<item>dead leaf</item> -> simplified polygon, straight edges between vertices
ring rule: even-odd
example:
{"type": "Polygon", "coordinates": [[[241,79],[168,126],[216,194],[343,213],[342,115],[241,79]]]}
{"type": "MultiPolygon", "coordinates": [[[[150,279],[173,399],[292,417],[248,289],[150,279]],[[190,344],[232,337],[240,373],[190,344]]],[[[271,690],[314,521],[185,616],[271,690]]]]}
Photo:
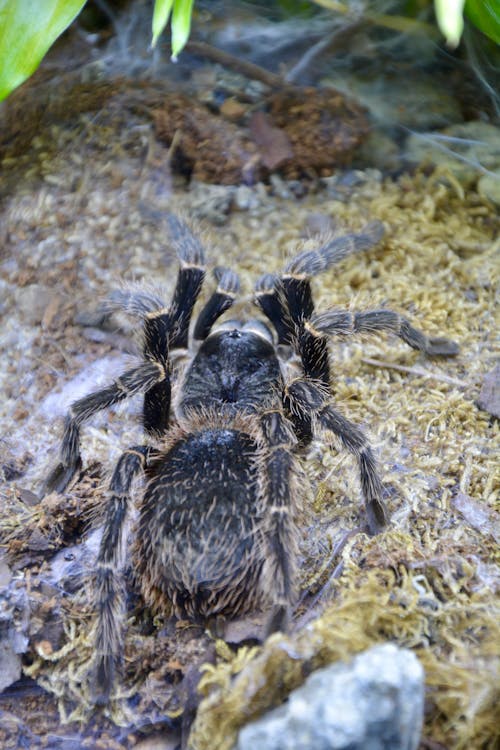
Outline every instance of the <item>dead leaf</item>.
{"type": "Polygon", "coordinates": [[[269,116],[263,112],[259,111],[253,114],[250,120],[249,127],[251,135],[253,140],[259,147],[262,162],[266,168],[272,170],[284,162],[293,157],[293,150],[289,139],[287,135],[283,130],[272,125],[272,122],[269,116]]]}

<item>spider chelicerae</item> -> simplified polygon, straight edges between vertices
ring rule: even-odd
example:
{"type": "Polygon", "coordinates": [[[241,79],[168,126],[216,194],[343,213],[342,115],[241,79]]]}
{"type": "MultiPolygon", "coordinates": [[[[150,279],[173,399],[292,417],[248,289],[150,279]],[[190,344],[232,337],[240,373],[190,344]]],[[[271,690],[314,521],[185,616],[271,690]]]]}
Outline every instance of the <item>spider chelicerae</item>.
{"type": "Polygon", "coordinates": [[[388,521],[374,455],[362,431],[332,405],[328,351],[330,337],[388,330],[428,355],[455,355],[458,345],[444,338],[428,338],[397,313],[386,309],[353,312],[337,309],[315,312],[309,280],[348,255],[374,246],[384,236],[381,222],[371,222],[362,231],[333,239],[317,249],[298,253],[279,276],[265,273],[256,283],[254,301],[271,326],[259,319],[217,321],[233,303],[239,291],[239,278],[230,268],[215,268],[218,286],[199,313],[190,336],[190,321],[205,275],[205,253],[198,238],[183,221],[170,214],[168,221],[171,238],[181,263],[171,304],[147,291],[116,291],[109,306],[140,319],[143,331],[142,360],[108,387],[73,402],[66,420],[59,463],[47,479],[45,491],[63,492],[80,467],[80,428],[93,414],[136,394],[144,393],[143,420],[147,444],[130,447],[121,456],[111,477],[95,574],[96,637],[95,642],[97,692],[104,700],[108,698],[123,649],[125,606],[123,575],[126,520],[132,508],[132,481],[142,473],[146,479],[138,503],[133,546],[133,566],[145,603],[156,612],[172,611],[179,617],[202,621],[216,617],[235,617],[256,609],[269,609],[269,631],[285,628],[296,596],[298,528],[296,518],[301,496],[297,453],[316,435],[325,439],[334,434],[358,462],[368,532],[375,535],[388,521]],[[191,355],[182,371],[176,374],[171,362],[184,349],[191,355]],[[300,363],[291,376],[289,362],[294,358],[300,363]]]}

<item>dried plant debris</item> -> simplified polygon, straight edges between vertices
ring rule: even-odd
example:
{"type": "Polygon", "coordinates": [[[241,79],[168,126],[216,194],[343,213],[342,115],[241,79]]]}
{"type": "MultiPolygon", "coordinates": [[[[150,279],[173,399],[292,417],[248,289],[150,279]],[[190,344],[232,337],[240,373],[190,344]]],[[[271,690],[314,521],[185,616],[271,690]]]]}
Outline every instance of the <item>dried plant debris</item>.
{"type": "Polygon", "coordinates": [[[28,563],[39,562],[54,555],[57,550],[70,545],[80,538],[99,514],[103,492],[99,467],[94,465],[87,468],[72,491],[65,495],[52,494],[45,497],[42,503],[36,494],[27,489],[17,488],[5,499],[1,513],[1,540],[15,569],[19,569],[28,563]]]}
{"type": "Polygon", "coordinates": [[[279,162],[285,177],[292,178],[307,174],[330,174],[333,169],[350,163],[354,152],[369,132],[368,122],[362,108],[353,101],[345,97],[334,89],[320,89],[307,88],[286,90],[272,96],[269,101],[270,117],[276,128],[284,132],[290,143],[291,155],[279,162]]]}
{"type": "Polygon", "coordinates": [[[349,164],[356,149],[368,134],[368,123],[364,109],[333,88],[313,89],[286,88],[282,93],[261,97],[260,101],[240,105],[240,118],[235,122],[234,110],[222,106],[215,111],[204,103],[177,91],[170,85],[157,82],[148,85],[132,80],[96,81],[88,85],[66,76],[55,85],[50,82],[37,86],[32,81],[8,98],[1,116],[2,131],[0,153],[12,157],[26,149],[34,137],[51,128],[54,122],[68,121],[84,114],[99,112],[99,116],[124,127],[131,116],[144,123],[153,123],[156,137],[170,148],[170,165],[173,170],[196,180],[228,185],[254,184],[276,170],[287,177],[316,176],[329,173],[332,168],[349,164]]]}
{"type": "Polygon", "coordinates": [[[195,179],[226,184],[253,184],[276,170],[288,178],[327,174],[333,168],[350,163],[353,154],[369,131],[364,110],[333,89],[291,89],[268,97],[265,105],[269,112],[249,110],[249,118],[243,118],[239,126],[225,119],[223,110],[218,114],[210,114],[204,106],[192,104],[182,97],[168,97],[164,105],[153,112],[156,135],[172,147],[174,156],[195,179]]]}
{"type": "Polygon", "coordinates": [[[196,180],[226,184],[255,183],[258,177],[259,156],[257,147],[238,125],[224,120],[209,111],[204,105],[193,103],[192,99],[179,94],[165,97],[164,101],[152,111],[154,125],[156,136],[172,149],[172,167],[196,180]]]}

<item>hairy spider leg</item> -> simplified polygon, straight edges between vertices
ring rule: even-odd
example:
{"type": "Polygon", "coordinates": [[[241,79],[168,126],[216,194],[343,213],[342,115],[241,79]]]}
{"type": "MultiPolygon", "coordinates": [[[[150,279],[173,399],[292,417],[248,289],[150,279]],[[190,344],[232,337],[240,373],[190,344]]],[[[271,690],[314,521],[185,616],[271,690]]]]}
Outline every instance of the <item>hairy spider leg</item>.
{"type": "Polygon", "coordinates": [[[290,343],[292,335],[293,329],[287,306],[282,294],[279,293],[280,279],[279,275],[267,273],[260,277],[256,282],[254,291],[255,295],[255,302],[272,324],[276,331],[278,339],[278,345],[286,345],[290,343]]]}
{"type": "Polygon", "coordinates": [[[328,403],[330,396],[327,390],[303,378],[298,378],[287,384],[285,391],[291,410],[301,415],[306,414],[312,414],[313,427],[321,432],[332,432],[339,438],[343,446],[355,456],[358,462],[362,492],[364,498],[368,529],[371,534],[377,534],[385,527],[388,521],[388,514],[382,498],[383,487],[377,471],[376,461],[372,449],[360,428],[341,414],[328,403]]]}
{"type": "Polygon", "coordinates": [[[180,262],[180,268],[170,310],[172,331],[169,341],[171,348],[188,348],[189,327],[193,310],[201,289],[205,275],[205,252],[201,243],[186,224],[173,215],[167,215],[170,234],[180,262]]]}
{"type": "Polygon", "coordinates": [[[73,403],[66,418],[60,454],[60,462],[52,471],[47,479],[43,489],[45,494],[49,492],[63,492],[75,474],[81,466],[80,445],[80,426],[96,413],[138,393],[143,393],[149,391],[167,377],[167,373],[159,362],[143,362],[139,366],[127,371],[107,387],[80,399],[73,403]]]}
{"type": "MultiPolygon", "coordinates": [[[[318,248],[299,253],[288,262],[281,277],[263,276],[256,284],[256,301],[278,331],[279,343],[291,345],[300,357],[305,376],[319,383],[330,389],[330,376],[328,342],[326,334],[322,336],[314,335],[306,324],[314,313],[314,305],[311,288],[310,279],[327,270],[347,256],[373,247],[383,236],[383,225],[376,221],[365,226],[361,232],[335,238],[330,240],[318,248]]],[[[285,398],[285,406],[289,409],[296,433],[304,446],[312,440],[312,426],[310,416],[306,413],[297,413],[291,410],[285,398]]]]}
{"type": "Polygon", "coordinates": [[[107,702],[111,689],[116,671],[121,665],[123,650],[123,625],[125,618],[125,589],[122,577],[124,534],[125,524],[131,505],[130,489],[134,478],[144,471],[152,449],[146,446],[134,446],[124,452],[118,461],[111,479],[102,536],[96,565],[95,586],[95,607],[97,618],[95,637],[96,657],[95,685],[97,702],[107,702]]]}
{"type": "Polygon", "coordinates": [[[272,592],[273,599],[271,616],[267,626],[268,633],[280,630],[286,630],[290,615],[290,609],[295,597],[294,583],[296,579],[296,562],[298,553],[296,528],[294,516],[297,508],[297,489],[295,480],[297,475],[296,460],[292,451],[298,442],[291,425],[279,410],[270,410],[263,413],[260,418],[261,428],[267,448],[266,468],[262,492],[268,518],[268,539],[271,556],[271,563],[269,571],[270,579],[267,590],[272,592]]]}
{"type": "Polygon", "coordinates": [[[143,424],[146,434],[157,437],[165,434],[168,428],[171,396],[169,353],[172,349],[188,348],[189,328],[194,306],[201,290],[205,274],[205,255],[203,247],[198,239],[191,231],[186,224],[173,215],[167,216],[172,241],[176,249],[180,264],[175,288],[171,304],[168,309],[163,307],[148,311],[144,317],[144,336],[143,353],[145,358],[161,363],[168,375],[162,382],[157,384],[149,391],[145,393],[143,411],[143,424]]]}
{"type": "MultiPolygon", "coordinates": [[[[330,373],[328,343],[327,337],[316,337],[311,334],[306,325],[314,310],[314,306],[309,278],[302,276],[294,276],[286,273],[281,280],[283,291],[292,322],[292,332],[290,341],[295,351],[300,357],[305,376],[320,383],[326,388],[330,388],[330,373]]],[[[302,446],[308,445],[312,439],[313,433],[312,418],[310,414],[304,411],[298,412],[292,409],[285,396],[284,405],[289,413],[296,433],[302,446]]]]}
{"type": "Polygon", "coordinates": [[[314,307],[310,283],[311,278],[330,269],[334,265],[350,255],[373,247],[383,236],[383,225],[379,222],[372,222],[364,227],[363,231],[335,238],[316,249],[299,253],[286,265],[282,279],[283,290],[294,328],[291,342],[300,356],[306,377],[318,381],[326,387],[330,388],[330,380],[328,350],[326,337],[313,336],[305,324],[314,313],[314,307]]]}
{"type": "Polygon", "coordinates": [[[316,336],[321,339],[325,335],[351,335],[357,333],[374,333],[380,331],[388,331],[398,336],[411,347],[432,356],[452,356],[458,354],[459,348],[455,342],[442,337],[435,338],[429,337],[419,330],[413,327],[406,318],[393,311],[384,309],[359,312],[340,311],[332,309],[312,316],[306,325],[311,335],[316,336]]]}
{"type": "MultiPolygon", "coordinates": [[[[171,311],[163,299],[148,291],[127,289],[115,290],[110,296],[105,306],[109,313],[120,309],[127,314],[139,318],[143,324],[143,355],[146,360],[161,365],[166,375],[162,381],[155,384],[145,393],[143,405],[143,425],[146,433],[150,435],[160,435],[168,428],[168,424],[171,396],[170,368],[169,355],[174,326],[172,322],[171,311]]],[[[184,274],[180,279],[181,286],[185,279],[184,274]]]]}
{"type": "Polygon", "coordinates": [[[314,311],[314,307],[310,282],[308,278],[287,274],[282,277],[282,284],[287,304],[293,324],[293,331],[290,342],[300,357],[304,373],[307,377],[318,381],[326,387],[330,386],[329,356],[326,336],[322,339],[311,335],[305,324],[310,318],[314,311]]]}
{"type": "Polygon", "coordinates": [[[173,215],[168,215],[168,221],[173,243],[176,247],[180,262],[180,267],[172,302],[168,310],[158,296],[144,292],[117,291],[112,295],[108,306],[110,311],[117,308],[141,317],[144,322],[144,336],[143,353],[145,361],[141,365],[126,372],[111,385],[74,402],[66,419],[61,448],[61,461],[50,474],[43,488],[44,493],[55,491],[63,492],[81,465],[80,448],[80,425],[95,413],[138,393],[144,393],[144,428],[146,433],[154,436],[163,434],[167,430],[170,405],[170,364],[168,358],[170,349],[187,347],[190,321],[194,305],[201,289],[205,273],[203,247],[186,225],[173,215]]]}
{"type": "Polygon", "coordinates": [[[201,311],[197,319],[194,330],[193,338],[198,341],[205,340],[209,334],[213,325],[216,321],[225,311],[231,307],[239,291],[240,287],[239,279],[236,273],[230,269],[223,267],[218,267],[214,269],[214,275],[218,283],[217,289],[211,296],[201,311]]]}
{"type": "Polygon", "coordinates": [[[382,222],[375,221],[366,225],[362,232],[331,239],[319,248],[299,253],[289,261],[281,277],[275,274],[265,274],[258,279],[255,286],[255,301],[276,329],[278,336],[278,344],[292,344],[295,335],[294,324],[311,315],[314,308],[309,283],[301,283],[325,271],[351,254],[369,249],[379,242],[384,232],[382,222]],[[292,279],[286,282],[284,290],[282,287],[283,279],[292,279]]]}

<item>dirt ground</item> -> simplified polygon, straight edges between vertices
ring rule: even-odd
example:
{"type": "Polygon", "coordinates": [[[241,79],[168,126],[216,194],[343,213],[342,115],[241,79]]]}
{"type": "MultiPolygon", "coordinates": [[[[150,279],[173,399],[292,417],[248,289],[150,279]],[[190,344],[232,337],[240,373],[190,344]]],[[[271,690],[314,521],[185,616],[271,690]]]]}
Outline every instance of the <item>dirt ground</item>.
{"type": "MultiPolygon", "coordinates": [[[[498,605],[499,563],[498,292],[499,250],[497,210],[471,184],[463,185],[444,171],[385,176],[375,170],[339,170],[334,177],[275,178],[249,185],[188,183],[172,163],[172,154],[148,117],[101,103],[98,109],[46,123],[19,153],[5,152],[0,176],[1,450],[0,542],[9,571],[8,586],[27,592],[29,610],[22,679],[0,695],[0,746],[122,748],[153,747],[151,733],[162,735],[163,747],[174,747],[183,707],[189,724],[201,697],[189,740],[192,748],[231,748],[240,725],[277,703],[314,668],[389,639],[415,650],[426,670],[427,701],[422,749],[498,747],[499,661],[498,605]],[[360,524],[359,486],[352,457],[318,440],[300,461],[310,482],[301,530],[301,597],[289,636],[274,635],[264,646],[232,646],[191,624],[148,619],[135,595],[130,599],[125,675],[110,709],[93,708],[88,678],[92,655],[92,610],[89,580],[107,479],[122,449],[140,440],[139,400],[97,416],[83,431],[84,470],[64,496],[39,497],[41,483],[57,457],[63,417],[71,401],[113,379],[128,366],[134,350],[131,322],[122,319],[103,327],[98,303],[123,282],[160,283],[171,294],[177,267],[163,218],[166,210],[199,221],[210,263],[234,266],[242,276],[241,300],[231,314],[253,315],[252,288],[260,273],[279,270],[298,247],[318,245],[326,234],[359,231],[369,220],[382,220],[386,235],[375,248],[346,260],[313,282],[317,308],[367,309],[385,307],[399,311],[429,335],[445,335],[460,344],[458,357],[431,361],[391,336],[331,341],[331,359],[336,405],[366,431],[377,453],[391,516],[389,530],[376,538],[354,533],[340,550],[340,542],[360,524]],[[264,673],[266,688],[256,690],[264,673]]],[[[243,641],[260,620],[242,625],[243,641]]],[[[208,276],[203,299],[214,284],[208,276]]]]}

